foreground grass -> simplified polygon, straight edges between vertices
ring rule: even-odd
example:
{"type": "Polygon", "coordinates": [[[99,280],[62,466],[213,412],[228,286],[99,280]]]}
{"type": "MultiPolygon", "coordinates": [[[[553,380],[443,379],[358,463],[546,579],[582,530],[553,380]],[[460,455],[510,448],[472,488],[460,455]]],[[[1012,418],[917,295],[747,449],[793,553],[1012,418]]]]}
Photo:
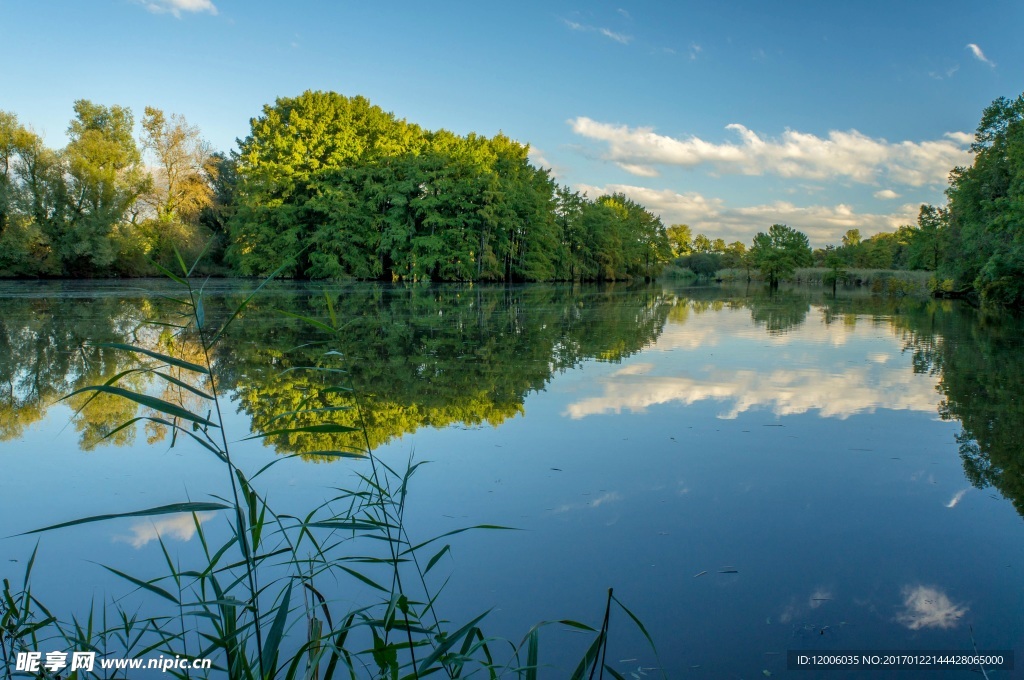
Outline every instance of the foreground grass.
{"type": "MultiPolygon", "coordinates": [[[[452,551],[450,537],[468,531],[502,531],[509,527],[479,524],[421,540],[409,535],[405,525],[406,502],[418,463],[395,469],[376,457],[362,423],[358,428],[322,417],[355,409],[357,422],[363,423],[358,397],[346,383],[345,358],[331,347],[343,326],[327,296],[328,321],[282,312],[323,332],[322,355],[316,365],[290,369],[308,372],[312,386],[294,409],[277,417],[271,429],[246,438],[263,439],[313,433],[362,433],[362,445],[351,450],[316,451],[318,457],[358,461],[357,483],[297,516],[276,512],[260,489],[261,476],[274,465],[285,464],[298,455],[283,456],[254,471],[236,463],[222,410],[215,351],[229,326],[239,320],[258,289],[233,310],[209,309],[202,287],[195,289],[188,277],[194,272],[179,257],[180,273],[164,272],[180,286],[178,317],[152,321],[173,334],[176,353],[135,345],[106,342],[105,348],[134,355],[137,365],[98,385],[87,386],[67,396],[94,398],[127,399],[146,412],[113,428],[108,437],[141,421],[171,430],[174,444],[189,443],[192,454],[216,456],[224,470],[223,493],[204,501],[188,501],[123,513],[80,518],[26,532],[36,535],[119,518],[191,513],[202,551],[197,563],[184,564],[159,540],[166,567],[164,575],[146,580],[111,566],[103,567],[147,598],[147,616],[125,609],[118,598],[66,620],[56,616],[32,590],[33,552],[18,587],[5,578],[0,603],[0,649],[6,677],[65,678],[66,669],[16,670],[18,654],[51,650],[95,652],[98,658],[152,658],[213,659],[211,670],[168,670],[171,677],[244,680],[362,678],[401,680],[437,675],[454,679],[474,675],[536,679],[544,666],[539,655],[541,632],[553,623],[583,631],[592,636],[570,678],[623,677],[606,659],[612,611],[621,612],[654,645],[639,619],[608,590],[601,625],[592,626],[570,619],[537,623],[517,641],[502,641],[484,634],[485,611],[458,625],[443,617],[440,598],[446,581],[437,573],[440,560],[452,551]],[[216,544],[204,529],[200,513],[222,515],[231,531],[216,544]],[[152,377],[165,387],[158,395],[131,390],[129,377],[141,373],[152,377]],[[323,406],[322,395],[341,392],[353,393],[355,406],[323,406]],[[341,606],[333,591],[364,593],[360,606],[341,606]],[[304,424],[315,414],[318,424],[304,424]]],[[[127,671],[102,671],[98,665],[92,670],[74,670],[71,678],[135,677],[127,671]]]]}

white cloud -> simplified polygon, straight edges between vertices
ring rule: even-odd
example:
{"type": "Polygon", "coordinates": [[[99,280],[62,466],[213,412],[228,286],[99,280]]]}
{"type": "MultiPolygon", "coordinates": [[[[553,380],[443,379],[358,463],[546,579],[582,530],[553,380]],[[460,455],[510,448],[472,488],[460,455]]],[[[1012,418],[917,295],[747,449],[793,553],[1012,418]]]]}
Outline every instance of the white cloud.
{"type": "Polygon", "coordinates": [[[655,165],[692,167],[710,164],[717,172],[750,175],[776,174],[783,177],[816,179],[844,178],[863,183],[875,183],[883,176],[896,183],[914,186],[945,184],[950,169],[958,165],[970,165],[970,157],[964,141],[966,133],[947,133],[943,139],[919,142],[907,141],[891,143],[884,139],[869,137],[855,130],[829,132],[827,138],[788,129],[777,139],[765,138],[741,124],[730,124],[725,128],[739,136],[739,142],[713,143],[694,136],[680,139],[656,133],[653,128],[608,124],[582,116],[568,121],[575,133],[586,138],[606,143],[608,147],[605,157],[629,172],[640,168],[643,176],[649,176],[655,165]]]}
{"type": "Polygon", "coordinates": [[[632,36],[614,32],[606,28],[598,28],[599,33],[615,41],[625,45],[630,43],[632,39],[632,36]]]}
{"type": "Polygon", "coordinates": [[[154,13],[169,13],[180,19],[182,12],[189,12],[193,13],[206,12],[214,15],[218,14],[218,10],[211,0],[139,0],[141,4],[154,13]]]}
{"type": "Polygon", "coordinates": [[[702,51],[702,47],[699,44],[693,43],[690,46],[690,60],[696,60],[702,51]]]}
{"type": "Polygon", "coordinates": [[[989,65],[989,66],[993,68],[997,65],[986,57],[986,56],[982,50],[977,44],[970,43],[965,46],[977,60],[989,65]]]}
{"type": "Polygon", "coordinates": [[[958,144],[966,146],[969,145],[975,141],[975,137],[973,133],[959,132],[950,132],[945,134],[946,137],[958,144]]]}
{"type": "Polygon", "coordinates": [[[901,195],[890,189],[885,189],[876,192],[873,194],[875,198],[883,200],[892,200],[900,197],[901,195]]]}
{"type": "Polygon", "coordinates": [[[936,588],[923,586],[912,587],[908,586],[903,589],[904,601],[903,609],[899,612],[897,617],[900,623],[913,630],[928,628],[950,629],[955,627],[961,618],[968,610],[966,606],[954,604],[947,595],[936,588]]]}
{"type": "Polygon", "coordinates": [[[553,164],[549,162],[545,156],[544,152],[537,148],[531,147],[528,154],[530,162],[534,165],[541,168],[552,168],[553,164]]]}
{"type": "Polygon", "coordinates": [[[722,199],[706,197],[696,192],[681,194],[668,189],[660,190],[630,185],[610,184],[603,187],[588,185],[576,185],[577,189],[585,192],[592,199],[605,194],[622,193],[660,216],[666,224],[684,223],[690,225],[694,233],[713,234],[729,242],[739,240],[747,244],[758,231],[766,231],[773,223],[785,224],[807,234],[813,247],[837,242],[848,229],[860,229],[864,237],[883,231],[893,231],[901,225],[915,223],[919,205],[906,203],[893,212],[881,214],[859,213],[846,204],[801,206],[785,201],[745,207],[728,207],[722,199]]]}
{"type": "MultiPolygon", "coordinates": [[[[563,22],[570,30],[584,32],[595,32],[623,45],[627,45],[632,41],[633,37],[625,34],[619,33],[607,28],[583,24],[569,20],[563,18],[563,22]]],[[[194,1],[202,1],[200,0],[191,0],[194,1]]]]}

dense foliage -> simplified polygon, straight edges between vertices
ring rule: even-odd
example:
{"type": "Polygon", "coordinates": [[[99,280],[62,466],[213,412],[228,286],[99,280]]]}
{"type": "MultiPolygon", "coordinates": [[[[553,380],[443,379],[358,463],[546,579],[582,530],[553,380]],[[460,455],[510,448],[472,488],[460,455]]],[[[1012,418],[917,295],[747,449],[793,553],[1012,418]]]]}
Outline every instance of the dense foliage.
{"type": "Polygon", "coordinates": [[[974,289],[987,301],[1018,307],[1024,306],[1024,173],[1024,94],[1014,100],[999,98],[985,109],[971,148],[975,155],[973,166],[956,168],[951,174],[948,215],[941,226],[943,246],[940,271],[952,280],[956,289],[974,289]]]}
{"type": "Polygon", "coordinates": [[[619,194],[591,201],[552,182],[549,173],[530,164],[527,147],[501,134],[488,138],[472,134],[462,137],[444,130],[433,132],[399,119],[360,97],[348,98],[335,93],[307,92],[295,98],[281,98],[252,121],[252,133],[240,143],[237,212],[231,223],[231,260],[244,275],[273,272],[285,256],[293,262],[286,273],[295,277],[454,281],[612,280],[656,275],[669,254],[668,240],[659,218],[619,194]]]}
{"type": "Polygon", "coordinates": [[[179,116],[166,117],[159,109],[146,108],[141,146],[134,138],[134,117],[130,110],[117,106],[106,107],[81,99],[74,106],[76,116],[68,126],[68,146],[59,150],[48,149],[38,135],[18,122],[14,115],[0,111],[0,276],[62,276],[79,277],[140,274],[155,271],[149,261],[168,261],[175,247],[187,251],[200,249],[206,235],[199,227],[199,214],[214,202],[210,187],[215,168],[209,164],[210,156],[197,131],[179,116]],[[144,152],[152,152],[152,163],[147,166],[144,152]]]}
{"type": "Polygon", "coordinates": [[[189,257],[211,242],[214,262],[244,275],[264,275],[287,263],[284,275],[299,278],[459,281],[612,280],[655,277],[672,252],[661,219],[621,194],[591,199],[555,184],[548,171],[530,164],[527,146],[500,134],[490,138],[425,130],[359,98],[324,92],[307,92],[266,105],[235,154],[214,154],[195,127],[182,118],[147,106],[136,141],[132,111],[78,100],[65,149],[51,150],[12,114],[0,112],[0,276],[99,276],[151,274],[176,259],[175,248],[189,257]]]}
{"type": "Polygon", "coordinates": [[[752,266],[760,270],[771,287],[777,287],[780,280],[791,276],[797,268],[812,264],[812,252],[806,235],[785,225],[774,224],[770,227],[767,233],[761,232],[755,235],[752,246],[747,255],[752,266]]]}

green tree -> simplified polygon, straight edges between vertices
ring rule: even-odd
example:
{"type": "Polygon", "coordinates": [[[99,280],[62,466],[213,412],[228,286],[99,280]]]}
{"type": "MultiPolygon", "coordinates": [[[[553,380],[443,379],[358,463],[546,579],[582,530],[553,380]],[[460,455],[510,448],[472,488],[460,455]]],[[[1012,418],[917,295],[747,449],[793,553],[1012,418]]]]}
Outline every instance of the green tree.
{"type": "Polygon", "coordinates": [[[138,215],[137,200],[149,188],[150,180],[142,167],[141,155],[133,136],[133,116],[129,109],[118,106],[109,107],[95,104],[87,100],[77,100],[74,106],[76,115],[68,129],[69,143],[66,149],[68,180],[67,198],[69,202],[68,221],[55,235],[54,246],[66,275],[79,276],[109,273],[118,253],[117,236],[131,238],[138,215]]]}
{"type": "Polygon", "coordinates": [[[713,244],[710,238],[701,233],[696,235],[693,240],[692,251],[700,253],[708,253],[713,252],[713,244]]]}
{"type": "Polygon", "coordinates": [[[920,208],[917,220],[917,227],[912,231],[913,235],[910,244],[910,252],[909,263],[912,268],[933,271],[937,270],[942,260],[942,251],[944,235],[944,231],[948,221],[948,211],[944,208],[923,204],[920,208]]]}
{"type": "Polygon", "coordinates": [[[835,245],[830,245],[825,247],[824,266],[830,270],[824,277],[825,284],[831,284],[833,295],[836,296],[838,281],[846,278],[847,272],[844,267],[844,260],[838,255],[835,245]]]}
{"type": "Polygon", "coordinates": [[[974,289],[987,301],[1010,306],[1024,306],[1024,203],[1024,94],[1014,100],[999,98],[984,110],[971,149],[975,153],[972,166],[953,169],[947,195],[949,200],[947,225],[942,229],[942,263],[939,268],[942,275],[953,279],[957,288],[963,291],[974,289]]]}
{"type": "Polygon", "coordinates": [[[693,272],[698,278],[711,279],[722,266],[723,256],[718,253],[695,252],[683,257],[680,261],[682,266],[693,272]]]}
{"type": "Polygon", "coordinates": [[[777,288],[780,280],[792,275],[798,267],[809,266],[812,262],[811,249],[806,235],[785,225],[775,224],[770,227],[767,233],[761,232],[755,235],[749,254],[751,264],[762,272],[771,288],[777,288]]]}
{"type": "Polygon", "coordinates": [[[143,148],[152,156],[154,169],[149,191],[139,198],[152,212],[152,217],[142,222],[140,229],[146,236],[145,252],[169,265],[174,248],[193,256],[198,254],[205,240],[199,228],[200,214],[213,203],[213,193],[209,172],[212,153],[208,144],[202,139],[198,127],[191,125],[180,115],[166,116],[162,110],[147,106],[142,122],[143,136],[143,148]]]}
{"type": "Polygon", "coordinates": [[[735,241],[725,246],[723,250],[722,267],[738,269],[744,267],[744,261],[747,250],[745,244],[740,241],[735,241]]]}
{"type": "Polygon", "coordinates": [[[675,224],[668,227],[666,231],[669,242],[672,252],[672,256],[677,258],[689,254],[693,249],[691,228],[685,224],[675,224]]]}

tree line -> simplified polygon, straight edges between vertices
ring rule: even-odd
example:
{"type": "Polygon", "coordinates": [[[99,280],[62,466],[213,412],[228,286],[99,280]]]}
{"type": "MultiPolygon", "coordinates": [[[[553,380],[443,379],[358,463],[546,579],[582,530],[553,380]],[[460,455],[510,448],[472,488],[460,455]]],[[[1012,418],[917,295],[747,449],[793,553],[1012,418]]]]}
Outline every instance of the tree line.
{"type": "MultiPolygon", "coordinates": [[[[970,149],[974,155],[972,165],[952,168],[945,206],[922,205],[915,224],[863,238],[858,229],[847,230],[840,243],[813,250],[791,244],[789,262],[774,270],[785,276],[799,266],[827,267],[835,273],[852,268],[934,271],[938,294],[980,298],[983,302],[1018,308],[1024,307],[1024,94],[1015,99],[999,98],[984,110],[970,149]]],[[[700,276],[710,276],[723,268],[758,268],[772,281],[771,266],[740,242],[725,244],[724,239],[714,239],[702,234],[693,235],[688,225],[671,225],[667,230],[675,262],[700,276]]],[[[766,243],[767,234],[758,234],[753,244],[766,243]]]]}
{"type": "Polygon", "coordinates": [[[771,270],[787,278],[798,267],[854,268],[900,270],[937,270],[942,260],[939,231],[947,212],[945,208],[922,205],[916,225],[903,225],[894,232],[882,232],[865,239],[857,228],[848,230],[839,243],[811,250],[805,234],[798,232],[804,238],[795,240],[782,229],[791,230],[785,225],[774,225],[767,233],[756,235],[749,249],[741,240],[727,244],[720,238],[713,239],[703,234],[693,235],[689,225],[674,224],[667,228],[671,247],[677,263],[697,275],[708,277],[723,269],[759,269],[771,280],[771,270]],[[778,250],[788,249],[791,266],[764,266],[763,253],[771,253],[778,260],[778,250]],[[773,228],[777,233],[773,247],[769,235],[773,228]]]}
{"type": "Polygon", "coordinates": [[[137,140],[130,109],[78,100],[64,149],[51,149],[13,114],[0,112],[0,275],[85,277],[149,275],[178,256],[197,256],[208,245],[208,267],[224,274],[265,275],[284,265],[283,275],[298,278],[459,281],[617,280],[656,276],[671,254],[662,220],[621,193],[590,199],[556,183],[548,171],[529,163],[529,147],[499,133],[493,137],[427,130],[384,111],[363,98],[311,91],[265,106],[235,153],[214,153],[185,119],[147,106],[137,140]]]}

